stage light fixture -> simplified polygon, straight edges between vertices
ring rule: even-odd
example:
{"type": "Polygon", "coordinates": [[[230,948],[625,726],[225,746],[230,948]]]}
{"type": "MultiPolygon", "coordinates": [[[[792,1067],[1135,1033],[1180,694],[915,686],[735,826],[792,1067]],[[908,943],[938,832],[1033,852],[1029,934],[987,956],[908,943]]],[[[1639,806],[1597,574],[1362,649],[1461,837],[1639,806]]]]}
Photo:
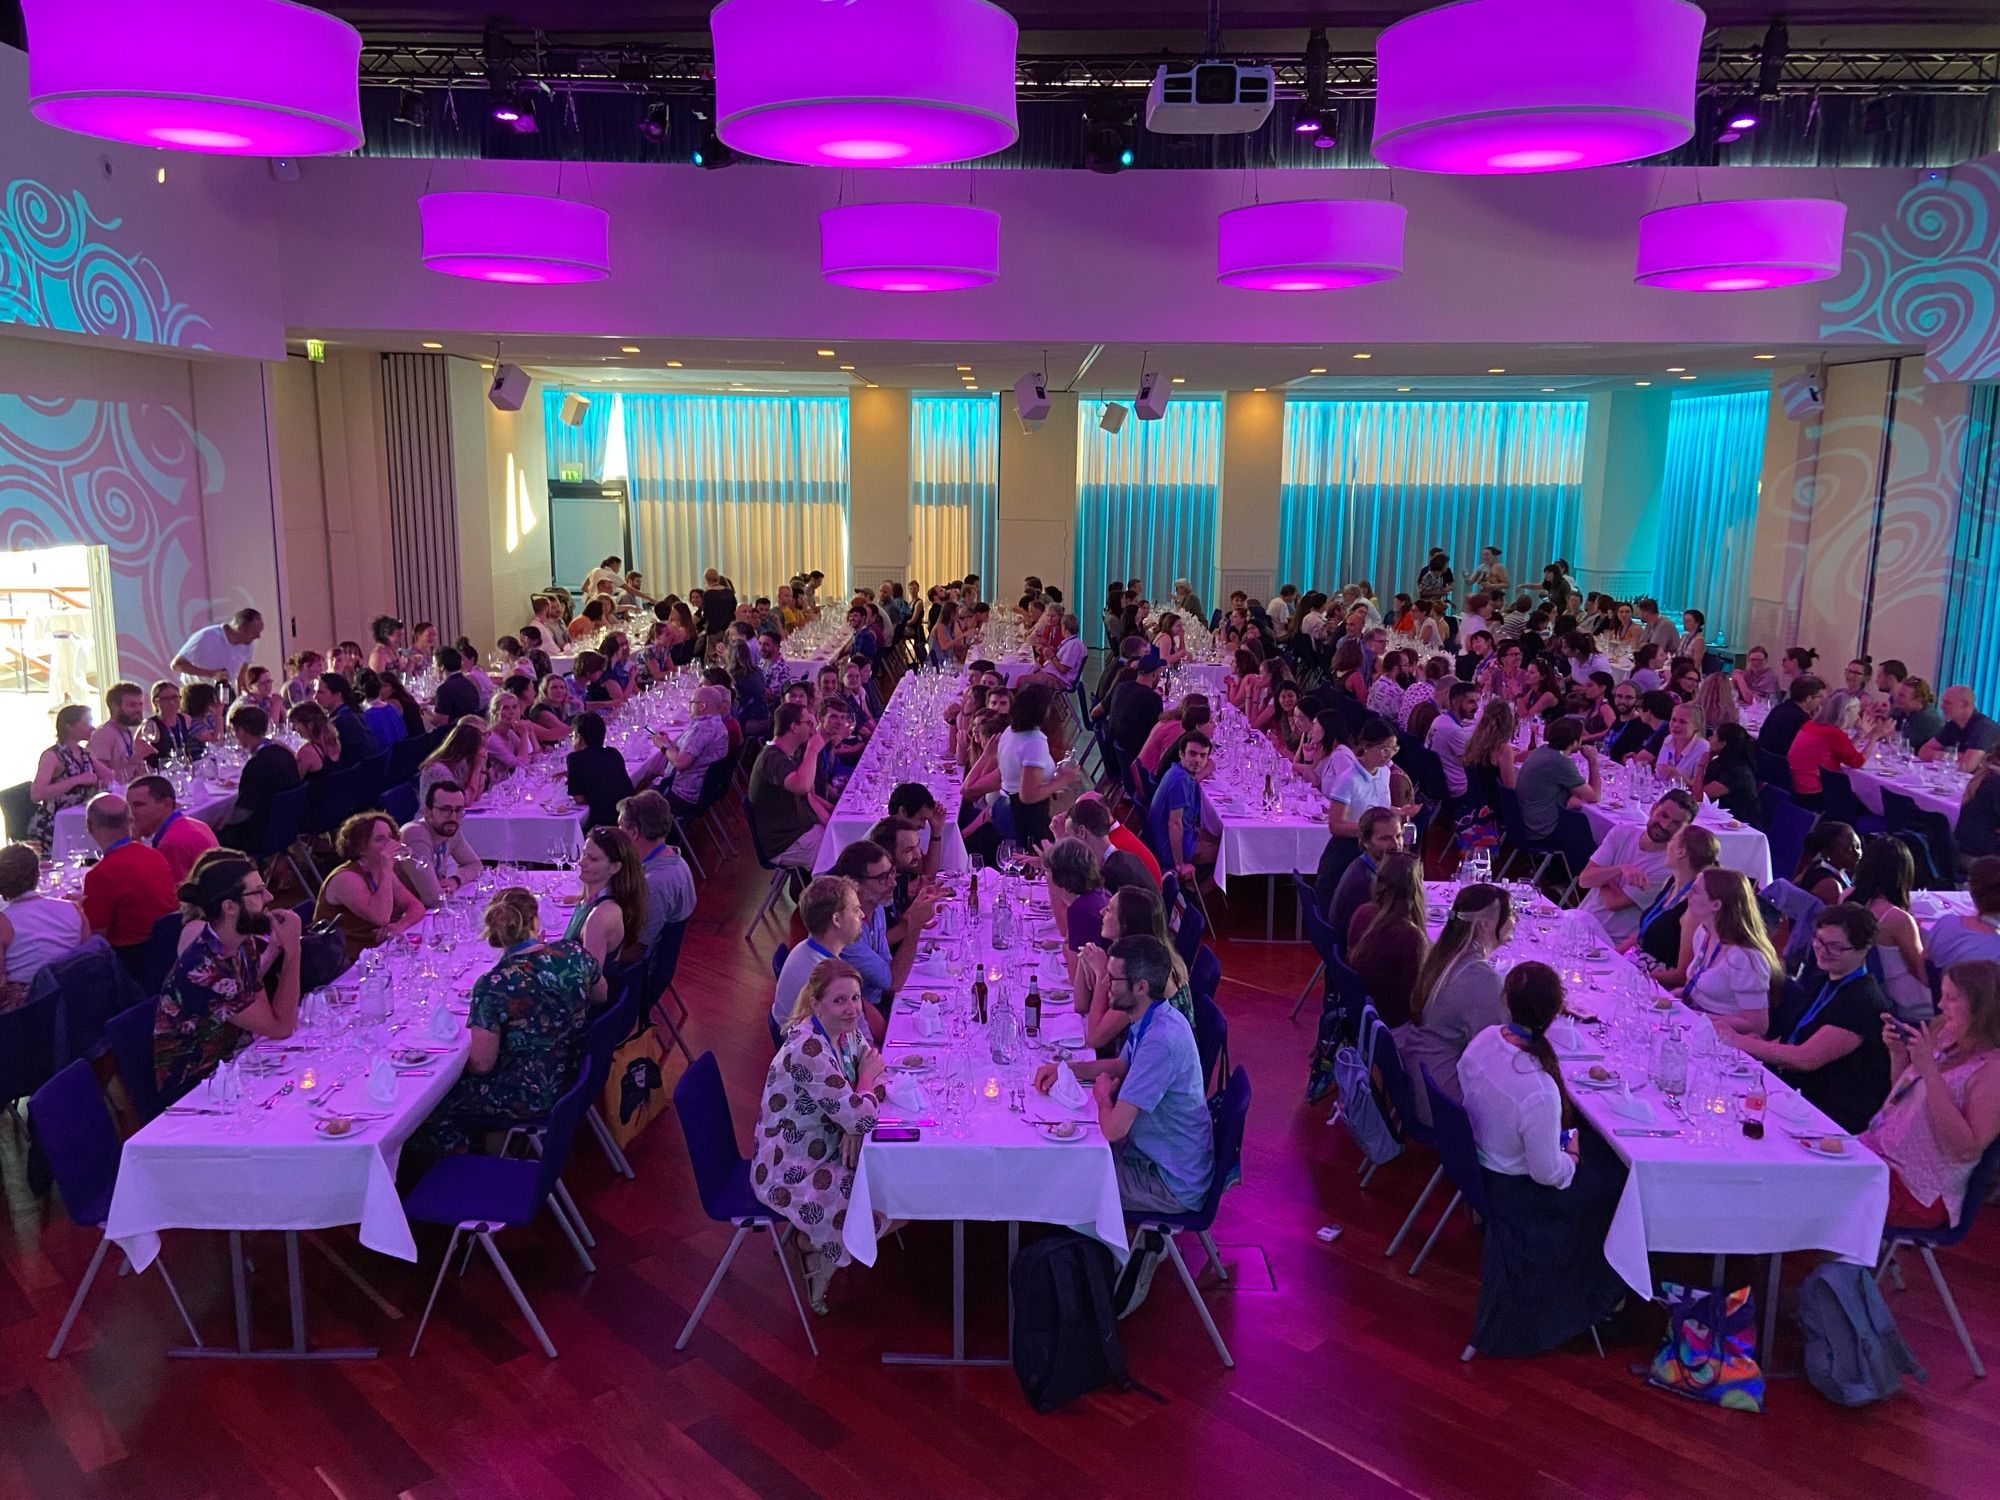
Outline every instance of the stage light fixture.
{"type": "Polygon", "coordinates": [[[654,98],[646,106],[638,130],[643,139],[656,143],[665,141],[669,135],[671,122],[670,109],[666,101],[654,98]]]}
{"type": "Polygon", "coordinates": [[[694,165],[707,170],[720,170],[734,165],[737,159],[736,153],[721,140],[712,121],[704,121],[703,132],[691,158],[694,165]]]}
{"type": "Polygon", "coordinates": [[[425,125],[427,116],[426,102],[422,91],[412,88],[405,88],[399,91],[397,111],[393,117],[393,123],[419,129],[425,125]]]}
{"type": "Polygon", "coordinates": [[[1333,121],[1330,116],[1322,124],[1312,143],[1315,149],[1333,149],[1338,143],[1333,121]]]}
{"type": "Polygon", "coordinates": [[[1304,53],[1305,97],[1294,117],[1294,131],[1300,134],[1319,134],[1329,129],[1330,113],[1327,98],[1327,75],[1330,58],[1330,50],[1324,27],[1313,27],[1304,53]]]}
{"type": "Polygon", "coordinates": [[[528,135],[537,133],[539,128],[534,112],[534,92],[527,85],[512,85],[493,95],[490,111],[494,120],[509,127],[515,134],[528,135]]]}
{"type": "Polygon", "coordinates": [[[1114,174],[1135,165],[1135,115],[1129,107],[1110,105],[1087,110],[1084,116],[1084,164],[1089,170],[1104,174],[1114,174]]]}

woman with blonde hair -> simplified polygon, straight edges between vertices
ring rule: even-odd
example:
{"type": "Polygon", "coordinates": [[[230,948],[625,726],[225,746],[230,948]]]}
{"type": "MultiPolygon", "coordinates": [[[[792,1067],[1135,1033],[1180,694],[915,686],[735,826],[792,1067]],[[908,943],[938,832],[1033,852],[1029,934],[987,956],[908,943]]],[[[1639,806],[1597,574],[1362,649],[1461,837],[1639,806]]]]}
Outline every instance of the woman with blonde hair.
{"type": "Polygon", "coordinates": [[[1724,725],[1740,722],[1738,695],[1729,674],[1717,672],[1703,676],[1691,701],[1694,708],[1700,712],[1706,733],[1711,733],[1724,725]]]}
{"type": "Polygon", "coordinates": [[[1687,956],[1678,993],[1687,1006],[1710,1016],[1717,1029],[1763,1036],[1774,989],[1784,981],[1781,960],[1765,929],[1750,880],[1739,871],[1717,866],[1700,871],[1689,893],[1683,946],[1687,956]]]}
{"type": "Polygon", "coordinates": [[[1487,806],[1497,806],[1497,788],[1515,786],[1519,757],[1513,743],[1518,724],[1514,710],[1504,697],[1498,695],[1486,700],[1459,759],[1487,806]]]}

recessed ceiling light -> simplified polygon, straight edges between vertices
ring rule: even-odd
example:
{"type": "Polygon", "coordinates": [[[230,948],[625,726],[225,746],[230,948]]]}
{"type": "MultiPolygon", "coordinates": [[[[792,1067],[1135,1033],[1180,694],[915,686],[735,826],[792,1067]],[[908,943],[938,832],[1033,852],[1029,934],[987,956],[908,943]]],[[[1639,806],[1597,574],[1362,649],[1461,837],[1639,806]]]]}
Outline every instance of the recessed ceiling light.
{"type": "Polygon", "coordinates": [[[1486,372],[1490,375],[1498,375],[1506,373],[1505,367],[1489,367],[1486,372]]]}
{"type": "Polygon", "coordinates": [[[441,342],[427,340],[422,342],[421,347],[427,350],[439,350],[444,347],[441,342]]]}
{"type": "Polygon", "coordinates": [[[1355,352],[1351,357],[1356,360],[1367,360],[1372,358],[1372,353],[1368,352],[1355,352]]]}
{"type": "Polygon", "coordinates": [[[1545,393],[1554,393],[1556,388],[1550,387],[1545,387],[1541,389],[1545,393]]]}
{"type": "Polygon", "coordinates": [[[1633,384],[1638,387],[1648,387],[1653,383],[1646,380],[1637,380],[1633,384]]]}
{"type": "Polygon", "coordinates": [[[1176,376],[1171,378],[1171,383],[1177,385],[1185,383],[1185,377],[1176,376]]]}
{"type": "Polygon", "coordinates": [[[668,368],[683,368],[683,362],[678,360],[667,360],[666,364],[668,368]]]}
{"type": "Polygon", "coordinates": [[[1261,386],[1252,388],[1254,393],[1265,393],[1268,388],[1261,386]]]}
{"type": "Polygon", "coordinates": [[[1685,372],[1685,367],[1667,367],[1666,373],[1681,374],[1685,372]]]}
{"type": "Polygon", "coordinates": [[[1309,371],[1310,374],[1317,375],[1323,375],[1327,373],[1327,367],[1312,367],[1309,371]]]}
{"type": "Polygon", "coordinates": [[[1698,378],[1693,374],[1684,374],[1679,378],[1683,381],[1692,381],[1698,378]]]}
{"type": "Polygon", "coordinates": [[[589,383],[604,383],[603,377],[589,377],[589,383]]]}
{"type": "Polygon", "coordinates": [[[1398,387],[1397,389],[1398,393],[1410,393],[1414,389],[1411,387],[1398,387]]]}
{"type": "Polygon", "coordinates": [[[482,362],[480,367],[484,370],[492,370],[495,366],[489,362],[482,362]]]}
{"type": "Polygon", "coordinates": [[[837,367],[842,371],[851,372],[855,370],[855,366],[851,364],[842,364],[837,367]]]}
{"type": "Polygon", "coordinates": [[[836,351],[832,349],[826,349],[822,348],[815,351],[819,357],[830,358],[836,357],[836,351]]]}
{"type": "Polygon", "coordinates": [[[1754,359],[1761,361],[1768,361],[1775,360],[1776,355],[1769,353],[1760,353],[1753,356],[1754,359]]]}
{"type": "Polygon", "coordinates": [[[962,373],[972,371],[971,365],[962,364],[955,367],[957,371],[962,373]]]}
{"type": "Polygon", "coordinates": [[[878,388],[878,383],[871,381],[864,381],[864,385],[868,388],[878,388]]]}

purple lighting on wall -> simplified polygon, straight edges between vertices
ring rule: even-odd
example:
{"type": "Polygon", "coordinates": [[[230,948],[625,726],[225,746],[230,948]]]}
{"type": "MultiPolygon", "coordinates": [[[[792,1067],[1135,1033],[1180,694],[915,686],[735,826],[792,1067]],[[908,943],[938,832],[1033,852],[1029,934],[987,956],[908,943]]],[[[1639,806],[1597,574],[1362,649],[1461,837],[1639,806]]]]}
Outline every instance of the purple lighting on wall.
{"type": "Polygon", "coordinates": [[[1682,205],[1649,213],[1640,220],[1635,281],[1641,285],[1680,290],[1726,292],[1774,288],[1830,279],[1840,272],[1846,208],[1840,201],[1815,199],[1750,199],[1682,205]]]}
{"type": "Polygon", "coordinates": [[[1676,147],[1692,136],[1703,12],[1684,0],[1460,0],[1414,15],[1386,29],[1378,39],[1374,154],[1387,165],[1432,172],[1485,175],[1578,169],[1639,159],[1676,147]]]}
{"type": "Polygon", "coordinates": [[[1374,200],[1323,201],[1313,200],[1254,205],[1226,212],[1218,218],[1218,281],[1224,285],[1261,291],[1310,292],[1357,286],[1394,278],[1402,274],[1406,210],[1396,203],[1374,200]]]}
{"type": "Polygon", "coordinates": [[[220,154],[287,156],[332,154],[352,150],[363,142],[357,83],[361,35],[349,24],[308,6],[268,0],[22,0],[29,41],[29,107],[38,120],[58,128],[124,143],[220,154]]]}
{"type": "Polygon", "coordinates": [[[985,0],[863,0],[859,3],[802,3],[798,0],[724,0],[711,14],[718,130],[722,140],[740,153],[810,165],[917,166],[974,159],[1004,149],[1016,140],[1015,72],[1018,26],[1012,16],[985,0]]]}
{"type": "Polygon", "coordinates": [[[609,215],[592,205],[552,197],[500,192],[446,192],[425,194],[419,201],[424,266],[443,274],[495,282],[521,284],[557,284],[601,280],[609,275],[609,215]]]}
{"type": "Polygon", "coordinates": [[[989,284],[998,277],[999,214],[970,206],[912,203],[844,205],[821,213],[822,275],[828,283],[876,291],[905,293],[947,291],[989,284]]]}

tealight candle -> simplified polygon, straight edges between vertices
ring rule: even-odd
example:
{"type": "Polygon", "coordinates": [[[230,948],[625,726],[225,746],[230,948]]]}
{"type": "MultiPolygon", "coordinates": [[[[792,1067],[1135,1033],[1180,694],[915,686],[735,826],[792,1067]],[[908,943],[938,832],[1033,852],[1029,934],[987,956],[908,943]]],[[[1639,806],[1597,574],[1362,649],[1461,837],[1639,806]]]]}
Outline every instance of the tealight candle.
{"type": "Polygon", "coordinates": [[[299,1087],[302,1092],[309,1092],[315,1090],[317,1086],[317,1077],[316,1070],[310,1066],[302,1071],[299,1081],[299,1087]]]}
{"type": "Polygon", "coordinates": [[[985,1079],[982,1089],[983,1096],[989,1099],[998,1099],[1000,1092],[1000,1084],[997,1076],[989,1076],[985,1079]]]}

